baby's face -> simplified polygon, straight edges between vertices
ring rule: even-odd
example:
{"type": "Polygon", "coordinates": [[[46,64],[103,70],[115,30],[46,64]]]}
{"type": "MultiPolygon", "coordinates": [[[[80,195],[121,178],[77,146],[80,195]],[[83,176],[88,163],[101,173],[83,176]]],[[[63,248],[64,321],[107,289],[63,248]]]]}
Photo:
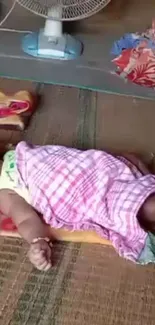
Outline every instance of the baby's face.
{"type": "Polygon", "coordinates": [[[146,200],[142,206],[139,212],[137,217],[140,224],[145,230],[150,232],[155,233],[155,194],[151,194],[146,200]]]}

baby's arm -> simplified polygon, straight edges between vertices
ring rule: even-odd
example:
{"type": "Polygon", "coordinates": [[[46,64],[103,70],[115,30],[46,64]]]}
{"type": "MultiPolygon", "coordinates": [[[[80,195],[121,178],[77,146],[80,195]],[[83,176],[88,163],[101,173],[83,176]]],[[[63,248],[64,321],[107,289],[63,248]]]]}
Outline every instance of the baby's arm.
{"type": "Polygon", "coordinates": [[[21,236],[31,245],[29,255],[31,261],[37,268],[46,270],[52,265],[50,260],[51,256],[51,250],[49,244],[44,240],[39,240],[35,243],[32,241],[38,238],[44,238],[49,237],[48,227],[43,223],[41,219],[32,207],[21,197],[13,191],[8,189],[0,190],[0,210],[4,215],[9,217],[11,216],[15,224],[16,225],[21,236]]]}

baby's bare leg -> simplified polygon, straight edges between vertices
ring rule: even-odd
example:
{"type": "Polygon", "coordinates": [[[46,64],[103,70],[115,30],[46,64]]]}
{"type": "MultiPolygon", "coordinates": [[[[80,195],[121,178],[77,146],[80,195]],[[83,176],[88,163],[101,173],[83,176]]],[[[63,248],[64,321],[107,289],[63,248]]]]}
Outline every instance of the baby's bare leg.
{"type": "Polygon", "coordinates": [[[49,237],[49,233],[48,228],[42,221],[38,215],[32,207],[21,197],[13,191],[5,189],[0,191],[0,210],[5,216],[9,217],[11,216],[14,222],[17,227],[20,234],[30,245],[30,252],[29,254],[31,262],[39,269],[43,270],[47,270],[51,265],[51,260],[50,262],[51,254],[51,249],[49,244],[43,239],[37,239],[39,238],[44,238],[49,237]],[[34,243],[35,238],[36,242],[34,243]]]}
{"type": "Polygon", "coordinates": [[[34,238],[39,237],[47,237],[48,235],[48,229],[44,224],[35,211],[25,200],[13,191],[12,190],[4,189],[5,190],[0,190],[0,210],[5,216],[9,217],[11,216],[21,235],[28,243],[32,242],[34,238]]]}

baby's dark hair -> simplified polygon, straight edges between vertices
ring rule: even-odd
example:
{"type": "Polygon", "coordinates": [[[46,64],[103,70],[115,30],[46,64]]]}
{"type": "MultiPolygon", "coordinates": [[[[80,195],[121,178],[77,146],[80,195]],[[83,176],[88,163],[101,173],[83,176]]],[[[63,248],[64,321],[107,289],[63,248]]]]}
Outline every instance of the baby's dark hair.
{"type": "Polygon", "coordinates": [[[145,201],[139,211],[137,217],[138,220],[140,225],[145,231],[150,232],[155,234],[155,193],[153,194],[151,194],[145,201]]]}

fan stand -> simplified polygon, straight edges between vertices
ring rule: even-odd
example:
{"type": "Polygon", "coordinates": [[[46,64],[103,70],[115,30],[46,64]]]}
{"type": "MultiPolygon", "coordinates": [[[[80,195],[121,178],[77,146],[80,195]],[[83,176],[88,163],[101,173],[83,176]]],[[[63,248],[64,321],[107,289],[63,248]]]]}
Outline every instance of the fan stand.
{"type": "Polygon", "coordinates": [[[34,33],[26,35],[23,40],[23,45],[22,47],[25,52],[31,55],[43,58],[54,59],[74,59],[81,55],[82,51],[82,44],[72,36],[67,34],[63,34],[63,28],[61,18],[61,7],[54,8],[56,9],[49,10],[48,17],[46,20],[44,30],[40,30],[39,33],[34,33]]]}
{"type": "Polygon", "coordinates": [[[61,12],[61,8],[59,7],[56,8],[48,11],[48,18],[46,19],[44,31],[44,35],[48,37],[53,37],[57,38],[62,37],[63,33],[63,30],[62,21],[60,20],[62,15],[61,12]],[[54,19],[52,18],[53,16],[54,18],[54,19]]]}

